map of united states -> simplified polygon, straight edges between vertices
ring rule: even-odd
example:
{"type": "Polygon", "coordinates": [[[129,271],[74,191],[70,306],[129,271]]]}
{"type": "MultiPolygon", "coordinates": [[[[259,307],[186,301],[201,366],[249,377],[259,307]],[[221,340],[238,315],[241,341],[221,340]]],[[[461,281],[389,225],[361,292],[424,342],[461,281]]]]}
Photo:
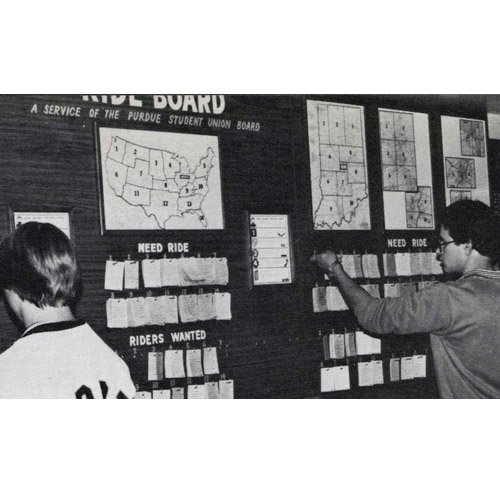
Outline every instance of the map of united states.
{"type": "Polygon", "coordinates": [[[202,206],[209,192],[209,176],[216,163],[216,154],[212,147],[207,147],[206,154],[193,164],[181,155],[170,151],[145,147],[126,140],[116,135],[111,138],[111,143],[106,158],[106,173],[107,181],[115,195],[131,206],[142,208],[148,217],[154,217],[159,228],[167,229],[174,218],[182,218],[188,215],[195,215],[203,228],[207,228],[207,218],[202,206]]]}

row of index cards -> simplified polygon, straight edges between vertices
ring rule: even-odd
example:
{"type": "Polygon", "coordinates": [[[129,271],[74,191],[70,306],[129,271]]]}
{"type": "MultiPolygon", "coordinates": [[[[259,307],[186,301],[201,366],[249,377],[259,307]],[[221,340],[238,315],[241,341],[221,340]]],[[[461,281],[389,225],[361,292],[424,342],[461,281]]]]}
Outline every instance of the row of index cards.
{"type": "MultiPolygon", "coordinates": [[[[400,253],[387,253],[382,255],[384,274],[385,277],[389,277],[427,275],[442,275],[443,271],[437,259],[437,254],[434,252],[404,252],[400,253]]],[[[352,278],[376,279],[381,278],[379,266],[378,256],[374,254],[341,254],[340,259],[343,267],[346,273],[352,278]]]]}
{"type": "MultiPolygon", "coordinates": [[[[427,365],[427,355],[416,355],[402,358],[391,358],[389,361],[389,373],[391,382],[395,382],[420,378],[426,378],[427,374],[426,363],[427,365]]],[[[321,393],[351,390],[350,365],[321,368],[321,393]]],[[[357,363],[358,379],[358,387],[368,387],[384,384],[384,360],[374,360],[370,361],[357,363]]]]}
{"type": "Polygon", "coordinates": [[[190,257],[192,258],[168,259],[146,259],[141,262],[132,260],[120,261],[110,260],[106,261],[105,280],[105,289],[112,291],[137,290],[140,286],[140,267],[142,271],[142,277],[145,288],[154,288],[208,286],[220,285],[224,286],[229,283],[229,277],[228,262],[226,258],[200,258],[190,257]]]}
{"type": "Polygon", "coordinates": [[[188,385],[186,394],[186,388],[182,387],[178,387],[164,390],[144,391],[137,392],[134,399],[186,399],[187,394],[187,399],[234,399],[234,380],[222,380],[221,381],[209,382],[202,384],[194,384],[188,385]]]}

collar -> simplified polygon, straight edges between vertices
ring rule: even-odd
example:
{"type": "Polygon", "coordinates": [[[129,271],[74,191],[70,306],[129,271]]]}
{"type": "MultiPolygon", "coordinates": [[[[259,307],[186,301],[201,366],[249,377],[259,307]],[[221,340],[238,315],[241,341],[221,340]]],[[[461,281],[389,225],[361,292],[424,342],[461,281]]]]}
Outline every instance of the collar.
{"type": "Polygon", "coordinates": [[[456,281],[460,281],[467,278],[475,276],[480,277],[491,279],[500,279],[500,271],[488,270],[479,269],[475,269],[475,270],[470,271],[465,274],[456,281]]]}
{"type": "Polygon", "coordinates": [[[67,321],[54,323],[47,323],[37,324],[33,325],[27,329],[21,338],[24,338],[36,334],[46,332],[54,332],[72,329],[85,325],[85,321],[79,320],[75,320],[71,321],[67,321]]]}

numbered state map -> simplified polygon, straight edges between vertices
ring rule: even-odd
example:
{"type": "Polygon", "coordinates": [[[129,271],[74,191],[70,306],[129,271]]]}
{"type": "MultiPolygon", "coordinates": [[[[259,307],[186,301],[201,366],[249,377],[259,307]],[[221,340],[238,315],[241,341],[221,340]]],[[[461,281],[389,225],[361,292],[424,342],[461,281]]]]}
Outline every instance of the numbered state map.
{"type": "Polygon", "coordinates": [[[418,229],[434,229],[433,191],[428,118],[427,114],[380,109],[379,114],[381,159],[383,187],[385,229],[397,230],[418,229]]]}
{"type": "Polygon", "coordinates": [[[133,130],[100,128],[101,161],[101,177],[103,197],[104,230],[122,230],[223,229],[223,219],[218,142],[218,137],[133,130]]]}
{"type": "Polygon", "coordinates": [[[365,138],[364,107],[317,101],[307,101],[312,193],[314,228],[318,230],[371,230],[365,138]]]}

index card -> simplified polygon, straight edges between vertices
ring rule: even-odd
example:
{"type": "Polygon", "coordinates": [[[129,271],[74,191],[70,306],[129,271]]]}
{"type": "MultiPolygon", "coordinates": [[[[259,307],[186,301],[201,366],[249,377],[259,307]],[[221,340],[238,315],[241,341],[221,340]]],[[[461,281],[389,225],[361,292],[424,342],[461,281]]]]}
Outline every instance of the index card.
{"type": "Polygon", "coordinates": [[[146,260],[142,261],[143,280],[145,288],[159,288],[162,286],[161,271],[162,259],[157,259],[155,260],[146,260]]]}
{"type": "Polygon", "coordinates": [[[367,335],[361,331],[356,331],[355,334],[356,347],[358,356],[377,354],[379,354],[381,347],[381,343],[380,339],[374,338],[367,335]]]}
{"type": "Polygon", "coordinates": [[[199,320],[202,321],[206,321],[215,320],[217,316],[214,295],[211,293],[207,293],[198,296],[199,320]]]}
{"type": "Polygon", "coordinates": [[[401,380],[409,380],[414,378],[413,361],[413,357],[405,357],[401,359],[401,380]]]}
{"type": "Polygon", "coordinates": [[[335,390],[335,373],[333,368],[321,368],[321,393],[334,392],[335,390]]]}
{"type": "Polygon", "coordinates": [[[119,262],[107,260],[106,264],[105,277],[105,289],[113,291],[123,291],[124,273],[125,266],[124,262],[119,262]]]}
{"type": "Polygon", "coordinates": [[[334,379],[335,391],[339,391],[350,390],[350,379],[349,366],[339,366],[333,368],[334,375],[334,379]]]}
{"type": "Polygon", "coordinates": [[[182,387],[178,387],[180,388],[173,388],[172,391],[172,398],[173,400],[177,400],[179,399],[184,400],[185,398],[185,389],[182,387]]]}
{"type": "Polygon", "coordinates": [[[395,277],[397,276],[396,265],[395,254],[387,254],[387,253],[383,255],[384,275],[387,277],[395,277]]]}
{"type": "Polygon", "coordinates": [[[412,276],[424,274],[422,272],[421,257],[421,253],[419,252],[414,252],[410,254],[410,266],[411,274],[412,276]]]}
{"type": "Polygon", "coordinates": [[[186,355],[187,377],[189,378],[204,377],[202,366],[202,351],[199,349],[191,349],[186,351],[186,355]]]}
{"type": "Polygon", "coordinates": [[[380,272],[377,255],[373,254],[363,254],[362,259],[363,273],[365,278],[369,278],[374,279],[380,278],[380,272]]]}
{"type": "Polygon", "coordinates": [[[188,258],[184,258],[180,259],[180,278],[181,286],[197,286],[203,283],[204,279],[203,273],[199,266],[199,259],[192,257],[188,258]]]}
{"type": "Polygon", "coordinates": [[[149,323],[149,319],[147,313],[145,301],[145,297],[135,297],[133,298],[127,299],[127,314],[129,327],[134,328],[145,326],[149,323]]]}
{"type": "Polygon", "coordinates": [[[128,290],[135,290],[139,289],[139,262],[130,260],[124,262],[125,285],[124,288],[128,290]]]}
{"type": "Polygon", "coordinates": [[[345,338],[346,356],[349,357],[355,357],[357,356],[357,352],[355,342],[355,336],[354,332],[349,332],[345,334],[345,338]]]}
{"type": "Polygon", "coordinates": [[[380,385],[384,384],[383,364],[382,360],[374,360],[373,362],[372,360],[373,372],[373,385],[380,385]]]}
{"type": "Polygon", "coordinates": [[[182,323],[197,322],[199,318],[198,296],[194,294],[190,295],[179,295],[178,300],[179,312],[182,323]]]}
{"type": "Polygon", "coordinates": [[[208,399],[208,395],[205,384],[201,384],[199,385],[189,385],[188,388],[188,399],[208,399]]]}
{"type": "Polygon", "coordinates": [[[354,261],[354,265],[355,277],[359,278],[363,278],[364,277],[363,273],[362,264],[362,258],[360,254],[355,254],[353,255],[354,261]]]}
{"type": "Polygon", "coordinates": [[[171,399],[171,390],[154,390],[153,393],[153,399],[171,399]]]}
{"type": "Polygon", "coordinates": [[[427,375],[426,368],[427,357],[424,355],[414,355],[413,358],[413,372],[414,378],[426,378],[427,375]]]}
{"type": "Polygon", "coordinates": [[[313,309],[315,313],[320,313],[328,311],[327,297],[326,292],[326,287],[315,287],[313,290],[313,309]]]}
{"type": "Polygon", "coordinates": [[[185,378],[184,358],[182,350],[167,350],[164,355],[165,363],[165,379],[174,379],[185,378]]]}
{"type": "Polygon", "coordinates": [[[333,286],[326,287],[326,291],[327,311],[343,311],[348,310],[348,307],[338,288],[333,286]]]}
{"type": "Polygon", "coordinates": [[[108,328],[118,328],[125,329],[129,327],[127,309],[128,309],[127,300],[125,299],[109,299],[106,306],[107,314],[107,324],[108,328]]]}
{"type": "Polygon", "coordinates": [[[411,276],[411,268],[410,253],[405,252],[403,253],[396,253],[395,256],[396,268],[397,276],[411,276]]]}
{"type": "Polygon", "coordinates": [[[209,382],[205,384],[207,389],[208,399],[220,399],[219,382],[209,382]]]}
{"type": "Polygon", "coordinates": [[[420,252],[421,264],[421,274],[424,275],[429,275],[433,274],[432,271],[432,262],[433,256],[432,252],[422,252],[421,254],[420,252]]]}
{"type": "Polygon", "coordinates": [[[401,380],[401,359],[399,358],[391,358],[390,361],[390,378],[391,382],[396,382],[401,380]]]}
{"type": "Polygon", "coordinates": [[[355,278],[358,277],[356,272],[354,255],[348,255],[350,254],[346,255],[342,255],[341,258],[341,264],[344,270],[351,278],[355,278]]]}
{"type": "Polygon", "coordinates": [[[165,309],[166,321],[167,324],[179,324],[178,301],[178,296],[165,296],[163,300],[164,305],[165,309]]]}
{"type": "Polygon", "coordinates": [[[164,379],[164,358],[163,353],[159,352],[149,352],[148,355],[148,381],[159,381],[164,379]]]}
{"type": "Polygon", "coordinates": [[[150,392],[146,391],[139,391],[135,393],[134,399],[152,399],[152,395],[150,392]]]}
{"type": "Polygon", "coordinates": [[[220,394],[220,399],[234,399],[234,381],[232,380],[222,380],[219,382],[220,394]]]}
{"type": "Polygon", "coordinates": [[[203,284],[207,285],[211,285],[216,284],[216,279],[214,265],[214,259],[210,258],[204,258],[202,259],[198,259],[198,267],[201,274],[203,278],[203,284]]]}
{"type": "Polygon", "coordinates": [[[215,293],[216,319],[219,320],[232,320],[231,305],[231,294],[226,292],[227,293],[215,293]]]}
{"type": "Polygon", "coordinates": [[[345,338],[344,334],[336,334],[334,333],[330,335],[330,359],[345,359],[345,338]]]}
{"type": "Polygon", "coordinates": [[[151,325],[166,325],[167,321],[165,310],[165,306],[164,295],[159,297],[145,297],[145,305],[150,326],[151,325]]]}
{"type": "Polygon", "coordinates": [[[228,263],[227,258],[214,258],[213,261],[214,271],[216,284],[221,285],[227,285],[229,282],[229,276],[228,263]]]}
{"type": "Polygon", "coordinates": [[[161,285],[163,287],[180,287],[179,274],[179,259],[160,259],[161,285]]]}
{"type": "Polygon", "coordinates": [[[373,378],[373,366],[371,361],[369,362],[362,362],[358,363],[358,378],[359,386],[362,387],[369,386],[373,386],[374,381],[373,378]]]}
{"type": "Polygon", "coordinates": [[[203,366],[205,375],[215,375],[219,374],[219,369],[217,353],[217,348],[213,347],[208,348],[203,348],[203,366]]]}
{"type": "Polygon", "coordinates": [[[388,283],[384,284],[384,297],[387,298],[395,298],[400,297],[401,293],[400,288],[400,284],[398,283],[388,283]]]}

